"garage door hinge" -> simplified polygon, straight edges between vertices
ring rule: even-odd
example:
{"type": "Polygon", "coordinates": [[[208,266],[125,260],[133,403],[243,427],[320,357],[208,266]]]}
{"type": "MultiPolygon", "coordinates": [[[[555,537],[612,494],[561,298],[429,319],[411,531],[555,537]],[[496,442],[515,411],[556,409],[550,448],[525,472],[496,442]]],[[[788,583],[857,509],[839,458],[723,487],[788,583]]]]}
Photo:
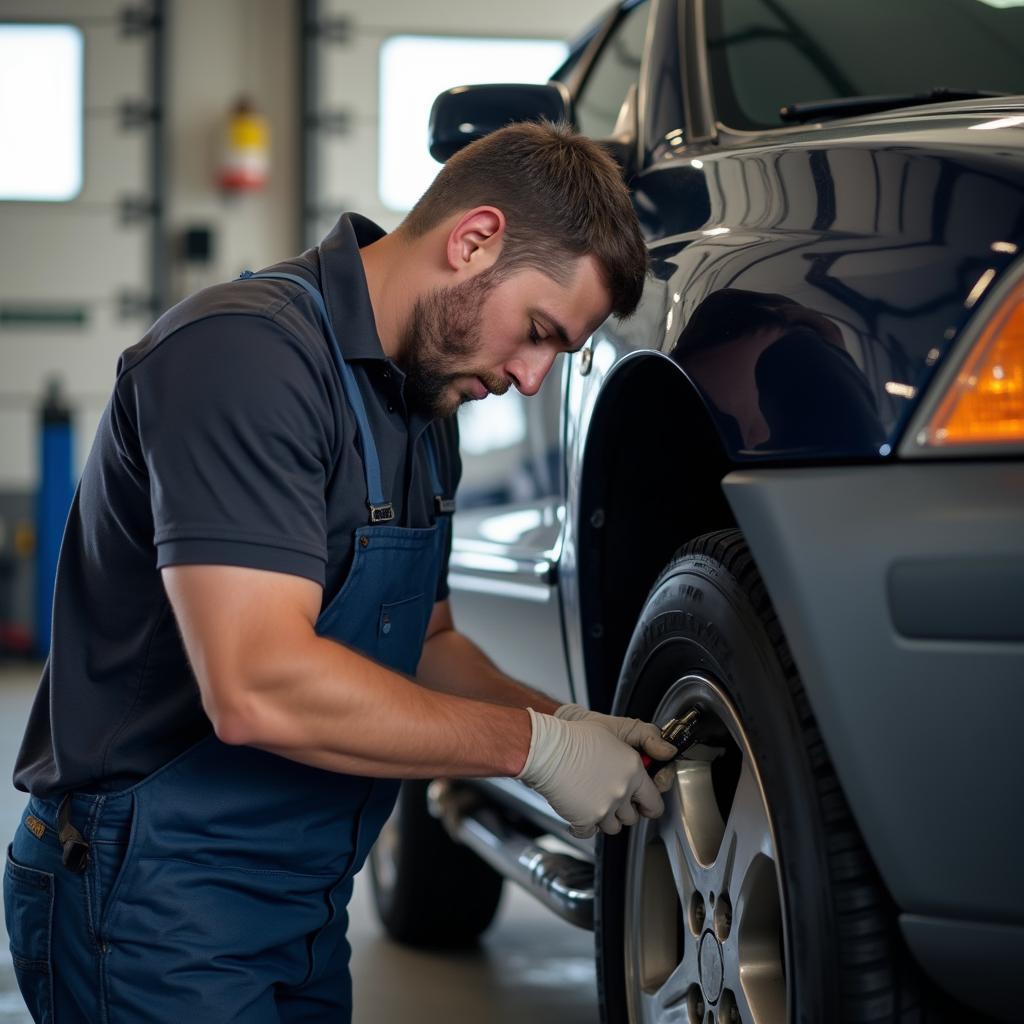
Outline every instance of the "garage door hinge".
{"type": "Polygon", "coordinates": [[[126,7],[121,10],[120,15],[121,31],[122,35],[128,37],[144,35],[158,28],[161,23],[161,17],[148,7],[126,7]]]}
{"type": "Polygon", "coordinates": [[[156,217],[160,211],[159,203],[148,197],[132,196],[123,196],[119,202],[120,220],[123,225],[138,223],[156,217]]]}
{"type": "Polygon", "coordinates": [[[305,28],[307,34],[325,42],[337,44],[348,44],[351,40],[353,32],[352,18],[344,17],[334,17],[307,22],[305,28]]]}
{"type": "Polygon", "coordinates": [[[152,319],[159,311],[156,296],[136,291],[124,290],[118,296],[118,314],[121,319],[137,319],[141,318],[152,319]]]}
{"type": "Polygon", "coordinates": [[[317,129],[333,135],[345,135],[350,133],[353,119],[350,110],[335,110],[333,111],[322,111],[308,115],[306,119],[307,127],[317,129]]]}
{"type": "Polygon", "coordinates": [[[160,119],[161,114],[159,106],[140,100],[124,100],[120,106],[120,121],[122,130],[134,130],[149,127],[160,119]]]}

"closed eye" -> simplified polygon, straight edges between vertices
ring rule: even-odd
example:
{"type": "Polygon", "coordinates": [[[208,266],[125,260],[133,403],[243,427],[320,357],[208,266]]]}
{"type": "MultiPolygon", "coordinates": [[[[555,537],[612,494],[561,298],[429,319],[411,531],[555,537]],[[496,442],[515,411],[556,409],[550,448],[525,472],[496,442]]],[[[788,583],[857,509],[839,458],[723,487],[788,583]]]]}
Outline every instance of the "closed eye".
{"type": "Polygon", "coordinates": [[[538,343],[546,339],[546,336],[540,334],[536,321],[530,319],[529,338],[533,343],[538,343]]]}

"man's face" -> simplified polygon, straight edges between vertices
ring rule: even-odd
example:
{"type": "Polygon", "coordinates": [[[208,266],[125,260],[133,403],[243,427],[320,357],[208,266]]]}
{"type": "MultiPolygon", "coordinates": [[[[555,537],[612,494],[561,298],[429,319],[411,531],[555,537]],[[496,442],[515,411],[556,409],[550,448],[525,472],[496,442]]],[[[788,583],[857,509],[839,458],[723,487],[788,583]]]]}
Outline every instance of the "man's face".
{"type": "Polygon", "coordinates": [[[565,285],[532,268],[525,268],[502,279],[491,268],[456,286],[436,290],[417,300],[408,324],[404,343],[407,401],[430,417],[451,417],[463,402],[505,392],[513,385],[525,395],[535,395],[558,353],[577,350],[610,312],[611,299],[593,257],[577,258],[565,285]]]}

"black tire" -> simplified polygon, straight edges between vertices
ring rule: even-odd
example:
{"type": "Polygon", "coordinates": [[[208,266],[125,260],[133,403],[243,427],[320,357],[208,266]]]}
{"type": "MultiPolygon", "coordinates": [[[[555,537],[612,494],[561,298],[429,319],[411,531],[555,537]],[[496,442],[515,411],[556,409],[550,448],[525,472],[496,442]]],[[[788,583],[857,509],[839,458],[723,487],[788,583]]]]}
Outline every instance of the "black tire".
{"type": "MultiPolygon", "coordinates": [[[[783,972],[778,983],[786,1008],[761,1016],[773,1021],[784,1015],[803,1024],[919,1023],[944,1019],[937,1007],[926,1007],[920,995],[923,986],[901,943],[892,904],[867,853],[840,788],[767,593],[740,532],[731,529],[702,536],[681,548],[657,581],[643,609],[625,657],[616,700],[616,713],[653,718],[667,692],[699,696],[702,676],[712,681],[714,694],[724,694],[743,731],[738,756],[751,758],[746,770],[760,779],[764,810],[776,851],[774,878],[778,896],[779,957],[783,972]]],[[[631,977],[645,970],[637,951],[647,939],[631,938],[632,954],[626,954],[627,893],[644,892],[639,854],[630,852],[629,829],[615,837],[603,837],[598,844],[597,947],[603,1018],[609,1024],[629,1021],[626,957],[632,955],[631,977]],[[632,884],[626,879],[629,856],[634,858],[632,884]]],[[[705,917],[689,918],[681,907],[673,918],[680,964],[710,926],[705,917]]],[[[690,1021],[707,1013],[710,1020],[749,1019],[691,987],[690,1021]]],[[[719,782],[710,766],[721,756],[726,777],[730,737],[721,729],[706,762],[723,822],[732,803],[723,805],[719,782]]],[[[632,896],[632,915],[646,930],[647,906],[632,896]]],[[[737,914],[733,951],[744,939],[737,914]]],[[[639,832],[633,847],[652,857],[639,832]]],[[[688,707],[661,708],[662,720],[688,707]]],[[[698,976],[703,986],[704,966],[698,956],[698,976]]],[[[656,1005],[647,1016],[660,1016],[656,1005]]],[[[702,706],[695,696],[689,706],[702,706]]]]}
{"type": "Polygon", "coordinates": [[[375,907],[388,935],[399,942],[419,947],[454,948],[473,944],[495,918],[503,887],[502,877],[468,849],[454,842],[427,810],[426,781],[404,781],[395,809],[369,857],[375,907]]]}

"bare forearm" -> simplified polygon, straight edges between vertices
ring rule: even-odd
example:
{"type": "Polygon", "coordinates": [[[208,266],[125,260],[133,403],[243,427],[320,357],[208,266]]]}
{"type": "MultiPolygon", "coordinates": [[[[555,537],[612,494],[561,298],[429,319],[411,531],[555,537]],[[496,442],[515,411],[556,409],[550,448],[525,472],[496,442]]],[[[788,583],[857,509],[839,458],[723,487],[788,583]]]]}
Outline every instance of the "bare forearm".
{"type": "Polygon", "coordinates": [[[289,652],[287,661],[274,659],[253,670],[237,740],[327,770],[372,776],[397,778],[515,775],[521,770],[529,750],[531,730],[529,718],[523,711],[470,700],[457,695],[434,692],[335,642],[314,635],[289,652]]]}
{"type": "Polygon", "coordinates": [[[503,673],[472,640],[454,629],[441,629],[426,640],[417,671],[417,680],[432,690],[516,708],[532,707],[537,711],[550,714],[559,706],[557,702],[540,692],[532,689],[503,673]]]}

